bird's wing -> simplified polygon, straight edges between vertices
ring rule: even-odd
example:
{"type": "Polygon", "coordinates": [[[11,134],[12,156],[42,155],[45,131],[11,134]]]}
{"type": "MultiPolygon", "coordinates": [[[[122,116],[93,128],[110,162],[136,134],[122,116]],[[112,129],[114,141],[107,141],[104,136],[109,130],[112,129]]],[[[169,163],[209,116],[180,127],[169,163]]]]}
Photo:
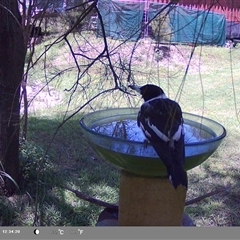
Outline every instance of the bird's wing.
{"type": "Polygon", "coordinates": [[[180,185],[187,187],[188,184],[187,175],[184,169],[185,153],[184,139],[183,124],[182,112],[180,106],[175,102],[169,99],[156,99],[151,101],[146,102],[142,105],[138,115],[138,124],[142,129],[145,135],[149,141],[160,158],[166,166],[168,175],[174,187],[176,188],[180,185]]]}
{"type": "Polygon", "coordinates": [[[180,106],[175,102],[169,99],[156,99],[151,101],[150,101],[143,104],[138,115],[138,124],[142,129],[149,141],[159,141],[159,139],[165,142],[169,142],[171,140],[176,141],[180,140],[180,139],[183,134],[183,123],[182,112],[180,106]]]}
{"type": "Polygon", "coordinates": [[[172,165],[172,161],[179,161],[179,164],[183,164],[185,157],[184,139],[183,124],[182,112],[180,106],[175,102],[169,99],[157,99],[152,101],[146,102],[142,105],[138,115],[138,124],[143,131],[146,137],[152,145],[159,156],[164,163],[168,166],[172,165]]]}
{"type": "Polygon", "coordinates": [[[146,137],[152,145],[154,149],[160,158],[166,166],[169,177],[174,187],[177,188],[178,185],[184,185],[187,189],[187,175],[184,169],[185,153],[184,139],[183,124],[182,112],[180,106],[175,102],[169,99],[154,99],[154,100],[145,102],[141,107],[139,112],[137,121],[139,125],[143,131],[146,137]]]}

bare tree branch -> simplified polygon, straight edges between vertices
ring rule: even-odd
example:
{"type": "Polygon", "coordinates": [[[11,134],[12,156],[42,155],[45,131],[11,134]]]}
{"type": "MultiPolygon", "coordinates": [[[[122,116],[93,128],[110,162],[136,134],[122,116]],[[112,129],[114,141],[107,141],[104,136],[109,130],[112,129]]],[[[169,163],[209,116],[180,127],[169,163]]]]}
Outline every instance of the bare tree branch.
{"type": "MultiPolygon", "coordinates": [[[[94,198],[83,193],[77,190],[75,190],[69,187],[64,185],[65,186],[60,186],[67,190],[72,192],[79,198],[87,201],[91,203],[95,204],[99,206],[113,209],[118,210],[118,205],[116,204],[107,203],[107,202],[94,198]]],[[[185,202],[185,206],[190,206],[188,205],[194,204],[209,197],[213,196],[220,193],[226,193],[228,190],[224,187],[225,188],[218,189],[210,192],[203,195],[187,201],[185,202]]]]}

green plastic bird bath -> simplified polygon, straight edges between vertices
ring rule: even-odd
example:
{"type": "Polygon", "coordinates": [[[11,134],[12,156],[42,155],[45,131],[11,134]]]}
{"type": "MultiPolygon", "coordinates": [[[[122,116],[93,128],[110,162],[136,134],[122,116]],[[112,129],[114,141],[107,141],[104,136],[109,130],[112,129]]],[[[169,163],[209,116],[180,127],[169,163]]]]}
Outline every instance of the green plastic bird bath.
{"type": "MultiPolygon", "coordinates": [[[[167,175],[165,166],[155,152],[152,146],[144,141],[144,137],[141,131],[137,126],[136,120],[139,109],[137,108],[120,108],[116,109],[110,109],[92,112],[86,115],[80,120],[80,124],[86,137],[91,145],[102,159],[103,159],[117,167],[128,172],[143,176],[154,177],[162,177],[167,175]]],[[[199,165],[207,159],[218,147],[223,139],[226,135],[226,130],[222,125],[210,119],[200,116],[188,113],[183,113],[185,132],[185,169],[189,170],[199,165]]]]}
{"type": "MultiPolygon", "coordinates": [[[[93,112],[86,115],[80,120],[80,124],[86,137],[99,156],[122,170],[121,172],[119,188],[119,211],[118,226],[181,226],[185,203],[187,189],[181,185],[175,190],[168,179],[164,178],[167,174],[165,166],[156,153],[151,145],[144,142],[144,136],[136,121],[139,109],[135,108],[120,108],[116,109],[110,109],[93,112]]],[[[199,116],[187,113],[183,113],[185,133],[185,169],[189,170],[199,165],[209,157],[218,147],[223,139],[226,135],[226,131],[224,127],[215,121],[199,116]]]]}

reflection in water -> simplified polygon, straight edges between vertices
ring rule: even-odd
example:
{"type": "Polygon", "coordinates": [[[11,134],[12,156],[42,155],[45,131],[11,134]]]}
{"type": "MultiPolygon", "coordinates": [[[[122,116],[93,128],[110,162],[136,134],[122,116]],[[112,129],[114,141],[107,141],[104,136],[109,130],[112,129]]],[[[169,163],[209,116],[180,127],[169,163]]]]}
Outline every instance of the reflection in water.
{"type": "MultiPolygon", "coordinates": [[[[145,138],[144,134],[141,130],[137,125],[137,121],[135,120],[118,120],[120,121],[115,121],[108,123],[107,123],[94,127],[93,130],[99,133],[116,138],[126,139],[129,140],[143,142],[145,138]]],[[[209,133],[200,128],[195,127],[190,125],[184,124],[185,136],[185,143],[199,142],[207,140],[213,138],[213,136],[209,133]]]]}

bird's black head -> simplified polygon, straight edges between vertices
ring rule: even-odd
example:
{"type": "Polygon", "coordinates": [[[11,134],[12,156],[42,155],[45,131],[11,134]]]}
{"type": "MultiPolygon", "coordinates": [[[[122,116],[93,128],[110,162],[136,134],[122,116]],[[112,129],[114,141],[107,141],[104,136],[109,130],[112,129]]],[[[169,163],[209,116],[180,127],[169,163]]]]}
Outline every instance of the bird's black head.
{"type": "Polygon", "coordinates": [[[143,86],[131,85],[129,87],[141,94],[144,101],[147,101],[153,98],[159,97],[166,98],[164,91],[159,87],[155,85],[149,84],[147,84],[143,86]]]}

